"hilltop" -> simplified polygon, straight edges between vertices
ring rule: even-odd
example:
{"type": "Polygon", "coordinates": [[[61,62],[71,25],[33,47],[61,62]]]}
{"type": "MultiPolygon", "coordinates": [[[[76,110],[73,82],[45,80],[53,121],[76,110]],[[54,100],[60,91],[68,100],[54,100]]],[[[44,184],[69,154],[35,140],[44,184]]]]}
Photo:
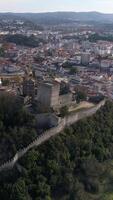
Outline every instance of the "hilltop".
{"type": "MultiPolygon", "coordinates": [[[[88,199],[95,200],[108,200],[112,199],[113,195],[112,187],[113,179],[113,171],[112,167],[113,153],[113,103],[107,101],[106,105],[93,116],[90,118],[82,120],[65,129],[62,133],[39,147],[34,149],[30,151],[19,161],[19,165],[16,166],[13,170],[1,173],[0,180],[0,199],[5,200],[7,199],[12,200],[18,199],[16,200],[58,200],[90,200],[88,199]]],[[[15,137],[13,133],[11,137],[15,137]]],[[[5,121],[3,121],[4,125],[5,127],[5,121]]],[[[15,125],[17,123],[15,120],[15,125]]]]}
{"type": "Polygon", "coordinates": [[[109,23],[113,22],[113,14],[108,14],[96,12],[49,12],[45,13],[0,13],[0,18],[5,19],[16,19],[20,18],[21,19],[25,19],[30,20],[39,24],[54,23],[63,23],[61,22],[67,23],[76,21],[91,22],[91,21],[98,22],[109,22],[109,23]]]}

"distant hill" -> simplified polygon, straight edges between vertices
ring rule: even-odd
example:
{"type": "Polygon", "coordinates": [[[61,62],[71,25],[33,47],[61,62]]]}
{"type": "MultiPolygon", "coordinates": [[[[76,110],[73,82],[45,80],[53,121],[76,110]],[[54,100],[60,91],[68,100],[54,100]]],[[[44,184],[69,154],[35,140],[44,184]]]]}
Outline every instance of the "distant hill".
{"type": "Polygon", "coordinates": [[[42,24],[50,23],[48,24],[55,23],[60,23],[65,22],[67,23],[71,21],[81,21],[85,22],[86,21],[91,22],[89,21],[104,22],[113,22],[113,14],[107,14],[96,12],[50,12],[46,13],[0,13],[0,18],[5,18],[5,19],[9,18],[13,19],[17,19],[18,17],[27,19],[40,24],[44,23],[42,24]]]}

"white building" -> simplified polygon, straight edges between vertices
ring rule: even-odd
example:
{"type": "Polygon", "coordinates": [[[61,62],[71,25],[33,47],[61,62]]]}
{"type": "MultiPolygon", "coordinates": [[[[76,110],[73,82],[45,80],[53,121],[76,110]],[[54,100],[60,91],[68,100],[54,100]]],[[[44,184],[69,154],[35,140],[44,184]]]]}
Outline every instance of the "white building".
{"type": "Polygon", "coordinates": [[[111,64],[111,60],[102,60],[101,63],[101,68],[109,68],[111,64]]]}

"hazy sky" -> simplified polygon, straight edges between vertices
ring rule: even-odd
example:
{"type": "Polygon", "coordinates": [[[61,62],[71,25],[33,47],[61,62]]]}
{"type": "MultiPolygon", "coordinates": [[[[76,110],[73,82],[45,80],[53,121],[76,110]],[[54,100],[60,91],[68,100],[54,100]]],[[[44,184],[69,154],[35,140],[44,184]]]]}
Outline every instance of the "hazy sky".
{"type": "Polygon", "coordinates": [[[113,13],[113,0],[0,0],[0,12],[4,12],[8,11],[15,12],[39,12],[56,11],[98,11],[108,13],[113,13]]]}

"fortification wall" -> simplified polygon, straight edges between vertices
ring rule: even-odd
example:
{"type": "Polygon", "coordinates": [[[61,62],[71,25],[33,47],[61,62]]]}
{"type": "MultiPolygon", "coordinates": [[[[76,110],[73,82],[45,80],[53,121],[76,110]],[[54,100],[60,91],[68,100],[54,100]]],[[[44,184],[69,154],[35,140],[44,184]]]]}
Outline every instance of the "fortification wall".
{"type": "Polygon", "coordinates": [[[68,126],[83,118],[91,116],[97,112],[97,110],[98,110],[105,104],[105,100],[102,101],[98,104],[95,106],[94,107],[79,111],[80,112],[75,112],[74,114],[74,112],[65,118],[66,122],[67,127],[68,126]]]}
{"type": "Polygon", "coordinates": [[[26,153],[31,149],[36,146],[38,146],[48,140],[52,137],[56,135],[62,131],[66,126],[69,126],[81,119],[87,117],[88,117],[96,113],[101,107],[102,106],[105,104],[105,100],[102,101],[98,104],[92,108],[90,108],[86,110],[75,113],[70,114],[72,115],[67,116],[59,121],[59,122],[58,126],[52,128],[46,131],[30,144],[26,147],[22,149],[20,149],[12,159],[5,163],[1,166],[0,167],[0,171],[5,170],[7,170],[13,168],[16,162],[26,153]]]}

